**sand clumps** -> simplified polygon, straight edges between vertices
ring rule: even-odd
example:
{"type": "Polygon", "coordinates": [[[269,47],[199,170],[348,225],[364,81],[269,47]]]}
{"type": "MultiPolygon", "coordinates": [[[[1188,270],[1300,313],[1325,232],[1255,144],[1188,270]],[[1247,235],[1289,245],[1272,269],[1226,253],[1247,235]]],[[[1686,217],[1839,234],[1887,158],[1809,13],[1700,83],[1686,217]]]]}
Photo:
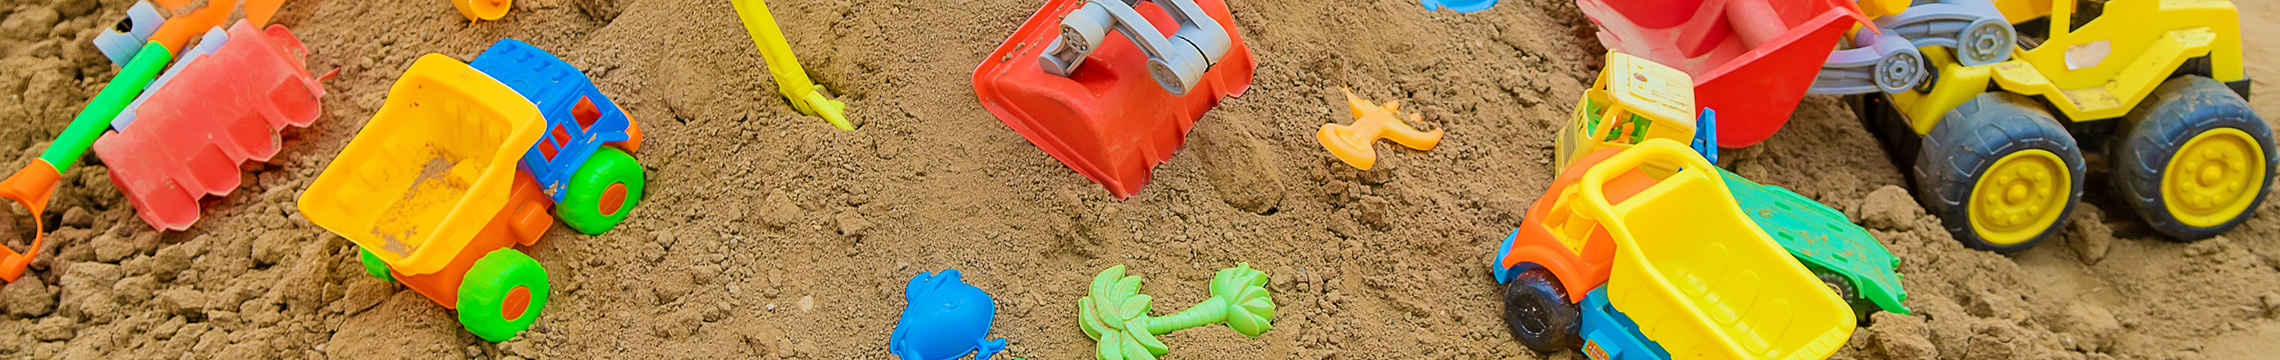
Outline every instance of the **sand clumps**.
{"type": "Polygon", "coordinates": [[[2001,255],[1965,249],[1940,227],[1937,218],[1926,214],[1909,193],[1897,186],[1882,186],[1859,201],[1858,220],[1901,259],[1902,284],[1908,292],[1907,304],[1916,312],[1911,315],[1880,313],[1873,315],[1870,324],[1838,358],[1939,359],[1986,359],[2045,358],[2067,352],[2048,328],[2040,324],[2027,301],[2033,294],[2031,288],[2020,287],[2019,267],[2001,255]]]}

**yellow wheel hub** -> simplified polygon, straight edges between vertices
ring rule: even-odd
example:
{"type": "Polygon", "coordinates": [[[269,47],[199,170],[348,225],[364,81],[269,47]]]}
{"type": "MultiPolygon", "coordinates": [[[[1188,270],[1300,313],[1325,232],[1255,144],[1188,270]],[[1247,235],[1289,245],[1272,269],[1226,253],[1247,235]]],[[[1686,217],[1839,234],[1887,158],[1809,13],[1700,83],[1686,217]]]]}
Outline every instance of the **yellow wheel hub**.
{"type": "Polygon", "coordinates": [[[1978,178],[1968,203],[1970,225],[1979,237],[1991,244],[2005,246],[2023,243],[2041,234],[2058,220],[2073,192],[2069,170],[2056,154],[2041,149],[2031,149],[2010,154],[1998,160],[1978,178]]]}
{"type": "Polygon", "coordinates": [[[2268,175],[2263,151],[2257,142],[2243,131],[2231,128],[2221,128],[2201,133],[2184,144],[2172,158],[2164,171],[2161,185],[2164,204],[2171,215],[2183,224],[2194,227],[2215,227],[2231,221],[2245,213],[2268,175]]]}

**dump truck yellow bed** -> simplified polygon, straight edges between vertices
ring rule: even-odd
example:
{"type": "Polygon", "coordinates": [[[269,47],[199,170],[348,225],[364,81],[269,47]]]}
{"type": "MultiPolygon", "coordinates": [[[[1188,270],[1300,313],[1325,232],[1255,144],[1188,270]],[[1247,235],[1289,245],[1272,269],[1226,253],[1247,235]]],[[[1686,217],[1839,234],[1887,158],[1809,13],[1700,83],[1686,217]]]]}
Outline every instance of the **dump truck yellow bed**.
{"type": "Polygon", "coordinates": [[[1649,337],[1678,359],[1823,359],[1844,345],[1856,325],[1850,308],[1742,213],[1711,164],[1677,142],[1657,139],[1624,152],[1589,170],[1582,179],[1584,202],[1578,210],[1601,221],[1619,248],[1607,286],[1611,304],[1629,315],[1649,337]],[[1646,173],[1669,173],[1660,182],[1620,204],[1609,204],[1603,186],[1618,175],[1640,168],[1663,170],[1646,173]]]}
{"type": "Polygon", "coordinates": [[[507,206],[520,159],[541,136],[545,121],[536,107],[505,85],[455,59],[433,53],[418,59],[390,90],[386,103],[303,194],[299,207],[310,221],[370,250],[398,272],[424,275],[444,268],[507,206]]]}

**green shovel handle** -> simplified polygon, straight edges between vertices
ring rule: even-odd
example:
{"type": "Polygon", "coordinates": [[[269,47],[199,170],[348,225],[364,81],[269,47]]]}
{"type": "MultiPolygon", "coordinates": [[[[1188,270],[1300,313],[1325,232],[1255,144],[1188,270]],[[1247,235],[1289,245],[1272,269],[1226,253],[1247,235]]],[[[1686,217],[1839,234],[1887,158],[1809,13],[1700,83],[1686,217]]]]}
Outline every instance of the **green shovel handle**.
{"type": "Polygon", "coordinates": [[[99,94],[90,101],[57,139],[39,157],[53,166],[58,174],[64,173],[79,160],[97,138],[105,132],[112,120],[118,116],[130,102],[142,92],[172,59],[173,54],[158,42],[150,42],[140,49],[99,94]]]}

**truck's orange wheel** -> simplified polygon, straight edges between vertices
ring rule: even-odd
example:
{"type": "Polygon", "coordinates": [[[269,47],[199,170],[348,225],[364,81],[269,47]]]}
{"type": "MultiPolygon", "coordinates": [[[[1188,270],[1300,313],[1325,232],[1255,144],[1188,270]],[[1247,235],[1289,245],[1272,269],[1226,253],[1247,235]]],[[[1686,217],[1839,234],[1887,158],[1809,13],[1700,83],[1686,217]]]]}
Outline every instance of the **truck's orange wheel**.
{"type": "Polygon", "coordinates": [[[628,193],[627,186],[623,183],[611,183],[603,192],[597,207],[598,213],[605,216],[617,215],[628,201],[628,193]]]}
{"type": "Polygon", "coordinates": [[[500,314],[502,318],[512,320],[521,319],[527,314],[532,297],[528,286],[516,286],[507,293],[502,305],[500,314]]]}

